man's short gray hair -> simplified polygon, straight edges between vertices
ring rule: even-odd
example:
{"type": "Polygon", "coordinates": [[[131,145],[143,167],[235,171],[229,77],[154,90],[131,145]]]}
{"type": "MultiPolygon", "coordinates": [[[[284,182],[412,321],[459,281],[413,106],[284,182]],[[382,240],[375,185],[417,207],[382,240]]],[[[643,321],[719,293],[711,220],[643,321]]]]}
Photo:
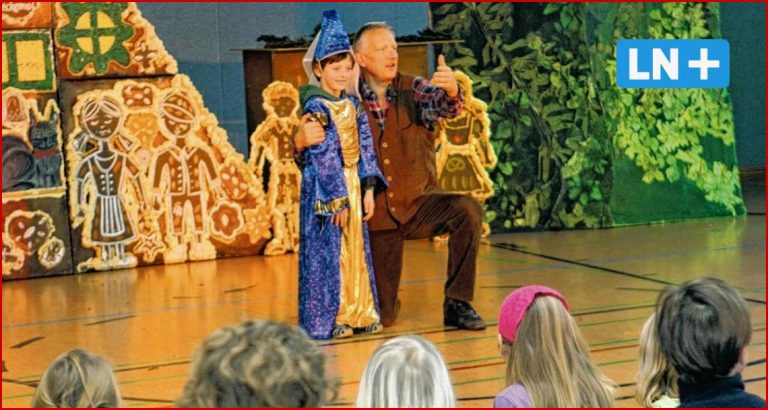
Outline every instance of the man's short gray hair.
{"type": "Polygon", "coordinates": [[[382,29],[386,30],[390,32],[394,35],[394,30],[390,25],[385,22],[370,22],[365,24],[359,29],[354,38],[353,46],[353,50],[357,52],[360,48],[362,39],[365,34],[371,31],[378,29],[382,29]]]}

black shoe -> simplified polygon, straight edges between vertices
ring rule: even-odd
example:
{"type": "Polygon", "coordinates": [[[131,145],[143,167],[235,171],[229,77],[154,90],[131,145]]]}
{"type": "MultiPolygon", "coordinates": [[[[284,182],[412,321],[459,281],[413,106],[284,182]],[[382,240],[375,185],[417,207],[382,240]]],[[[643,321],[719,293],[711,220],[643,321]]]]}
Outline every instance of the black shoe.
{"type": "Polygon", "coordinates": [[[456,299],[446,298],[444,305],[444,325],[457,327],[461,329],[474,330],[481,330],[485,329],[487,325],[468,302],[461,301],[456,299]]]}

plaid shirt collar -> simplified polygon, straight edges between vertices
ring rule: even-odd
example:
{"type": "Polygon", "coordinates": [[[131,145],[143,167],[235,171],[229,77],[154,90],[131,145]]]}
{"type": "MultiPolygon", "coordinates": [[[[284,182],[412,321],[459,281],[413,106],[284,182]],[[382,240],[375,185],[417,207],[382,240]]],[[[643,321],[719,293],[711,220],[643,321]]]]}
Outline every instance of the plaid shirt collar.
{"type": "MultiPolygon", "coordinates": [[[[383,130],[385,128],[385,124],[387,109],[379,102],[378,97],[374,90],[369,86],[361,75],[360,88],[361,86],[361,95],[367,105],[369,110],[379,126],[379,128],[383,130]]],[[[397,93],[393,86],[390,84],[386,90],[387,106],[388,107],[393,98],[397,96],[397,93]]]]}

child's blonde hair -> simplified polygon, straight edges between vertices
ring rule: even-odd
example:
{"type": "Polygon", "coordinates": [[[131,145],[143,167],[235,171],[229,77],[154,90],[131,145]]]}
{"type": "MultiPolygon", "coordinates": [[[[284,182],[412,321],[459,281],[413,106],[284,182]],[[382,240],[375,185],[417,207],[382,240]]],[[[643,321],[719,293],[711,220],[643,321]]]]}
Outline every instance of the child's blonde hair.
{"type": "Polygon", "coordinates": [[[655,314],[652,314],[644,324],[639,338],[640,348],[639,368],[636,377],[637,384],[635,397],[638,403],[646,407],[653,407],[653,403],[664,395],[672,397],[678,397],[677,380],[677,375],[673,368],[664,356],[658,341],[655,314]]]}
{"type": "Polygon", "coordinates": [[[436,407],[440,408],[455,407],[456,401],[448,370],[443,358],[432,343],[419,336],[401,336],[386,342],[376,350],[367,365],[362,376],[355,406],[359,408],[424,407],[436,407]]]}
{"type": "Polygon", "coordinates": [[[614,385],[598,368],[590,359],[587,345],[575,321],[558,298],[551,296],[538,296],[531,304],[518,328],[514,342],[502,341],[502,353],[507,361],[506,376],[507,385],[519,383],[524,386],[534,407],[612,407],[614,403],[613,395],[614,385]]]}
{"type": "Polygon", "coordinates": [[[81,349],[73,349],[61,355],[50,364],[43,375],[35,391],[32,402],[32,407],[41,408],[111,408],[120,406],[120,394],[112,366],[104,359],[81,349]]]}

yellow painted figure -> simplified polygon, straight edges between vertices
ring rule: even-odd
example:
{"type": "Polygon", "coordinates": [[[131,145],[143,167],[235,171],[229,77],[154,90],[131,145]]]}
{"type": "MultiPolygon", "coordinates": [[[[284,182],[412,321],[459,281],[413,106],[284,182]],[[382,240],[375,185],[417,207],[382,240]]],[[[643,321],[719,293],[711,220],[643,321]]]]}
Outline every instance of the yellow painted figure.
{"type": "Polygon", "coordinates": [[[467,194],[482,202],[494,194],[493,185],[486,170],[492,168],[496,165],[497,159],[490,142],[490,122],[486,113],[487,105],[482,101],[472,96],[472,87],[470,79],[463,73],[456,71],[455,75],[466,95],[464,109],[459,115],[452,119],[441,120],[436,131],[439,137],[438,142],[440,147],[437,159],[438,183],[441,189],[447,192],[453,192],[467,194]]]}
{"type": "Polygon", "coordinates": [[[299,102],[299,92],[288,82],[275,81],[263,91],[263,106],[267,114],[265,121],[260,124],[251,137],[251,151],[248,166],[260,181],[264,181],[265,167],[268,167],[268,176],[267,203],[273,228],[273,237],[267,245],[264,252],[267,255],[279,255],[291,251],[298,252],[299,234],[299,189],[301,185],[301,174],[293,158],[294,144],[293,140],[299,128],[300,121],[298,116],[299,102]]]}
{"type": "MultiPolygon", "coordinates": [[[[494,194],[493,184],[486,169],[492,169],[497,164],[497,158],[490,141],[490,121],[487,114],[487,104],[472,95],[472,83],[468,76],[459,71],[455,71],[455,76],[465,93],[464,109],[459,115],[451,119],[444,119],[439,122],[436,131],[438,136],[436,143],[439,147],[437,158],[438,186],[444,191],[470,195],[482,203],[486,199],[494,194]]],[[[490,232],[488,226],[484,222],[484,236],[490,232]]]]}

